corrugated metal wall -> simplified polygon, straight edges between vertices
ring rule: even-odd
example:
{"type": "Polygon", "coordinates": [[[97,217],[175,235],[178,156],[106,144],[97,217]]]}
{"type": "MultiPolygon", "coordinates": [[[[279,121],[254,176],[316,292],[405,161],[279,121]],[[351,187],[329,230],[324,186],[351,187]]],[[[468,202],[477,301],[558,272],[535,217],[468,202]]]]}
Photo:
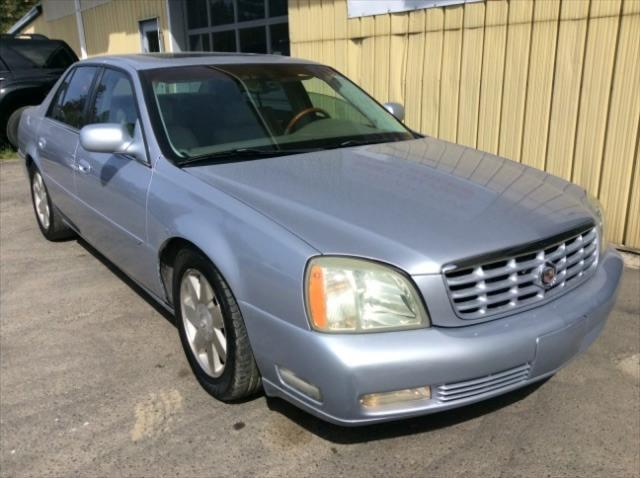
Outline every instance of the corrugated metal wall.
{"type": "Polygon", "coordinates": [[[640,114],[640,0],[496,0],[394,14],[348,19],[346,0],[289,0],[290,32],[293,56],[313,59],[336,67],[381,101],[398,101],[406,104],[408,126],[431,135],[487,151],[551,172],[581,185],[600,198],[606,210],[608,237],[614,243],[640,249],[640,167],[638,153],[640,114]]]}
{"type": "Polygon", "coordinates": [[[139,21],[159,17],[162,34],[161,41],[165,51],[168,51],[169,40],[165,8],[166,0],[137,0],[133,1],[113,0],[111,1],[83,11],[83,17],[87,51],[87,55],[134,53],[141,51],[141,45],[139,27],[139,21]]]}
{"type": "MultiPolygon", "coordinates": [[[[139,27],[139,21],[159,17],[162,33],[161,41],[165,51],[168,51],[169,37],[165,7],[166,0],[110,0],[105,2],[95,1],[89,2],[84,0],[82,14],[87,52],[89,56],[104,54],[136,53],[141,51],[141,45],[139,27]]],[[[67,16],[50,21],[46,21],[43,14],[39,17],[25,29],[23,33],[39,33],[66,41],[80,57],[80,48],[75,13],[67,16]]],[[[55,4],[56,0],[43,0],[47,4],[55,4]]]]}
{"type": "Polygon", "coordinates": [[[80,46],[75,16],[71,15],[51,21],[46,21],[43,15],[40,15],[21,32],[26,33],[37,33],[45,35],[50,38],[63,39],[80,57],[80,46]]]}

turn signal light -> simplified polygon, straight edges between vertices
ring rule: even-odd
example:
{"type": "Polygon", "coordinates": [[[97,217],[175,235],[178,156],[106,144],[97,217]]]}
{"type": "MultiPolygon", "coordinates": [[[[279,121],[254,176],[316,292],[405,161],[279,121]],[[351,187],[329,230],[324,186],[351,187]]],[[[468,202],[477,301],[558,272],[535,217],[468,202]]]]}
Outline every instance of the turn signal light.
{"type": "Polygon", "coordinates": [[[374,393],[361,396],[360,402],[363,407],[369,409],[373,409],[396,404],[408,403],[423,400],[427,400],[431,398],[431,391],[429,386],[423,386],[425,387],[413,388],[381,393],[374,393]]]}

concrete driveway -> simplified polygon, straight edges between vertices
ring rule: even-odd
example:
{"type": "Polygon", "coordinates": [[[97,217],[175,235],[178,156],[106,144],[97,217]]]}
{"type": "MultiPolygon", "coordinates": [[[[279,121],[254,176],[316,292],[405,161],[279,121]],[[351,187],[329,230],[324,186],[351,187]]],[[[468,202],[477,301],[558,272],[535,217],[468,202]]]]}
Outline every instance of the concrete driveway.
{"type": "Polygon", "coordinates": [[[626,269],[619,300],[602,337],[583,355],[545,383],[467,408],[414,420],[357,429],[342,429],[317,420],[279,400],[258,397],[236,405],[223,404],[206,395],[191,374],[171,319],[153,306],[137,288],[125,280],[113,267],[83,242],[47,243],[38,232],[30,203],[28,185],[17,161],[0,162],[0,476],[54,475],[61,476],[366,476],[582,476],[637,477],[640,473],[640,381],[638,364],[640,343],[640,270],[626,269]]]}

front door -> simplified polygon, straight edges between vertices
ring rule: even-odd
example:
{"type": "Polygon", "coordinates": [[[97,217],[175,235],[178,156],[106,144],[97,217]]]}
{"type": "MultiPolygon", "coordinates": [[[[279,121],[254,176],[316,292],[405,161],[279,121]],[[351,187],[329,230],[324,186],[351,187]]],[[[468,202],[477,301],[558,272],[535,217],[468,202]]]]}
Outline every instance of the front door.
{"type": "Polygon", "coordinates": [[[38,129],[37,143],[41,172],[53,201],[65,216],[75,222],[77,210],[77,204],[75,200],[74,172],[75,164],[75,155],[79,140],[79,129],[84,125],[85,111],[92,84],[99,68],[93,67],[78,67],[71,71],[60,85],[52,102],[49,110],[38,129]]]}
{"type": "MultiPolygon", "coordinates": [[[[76,155],[76,186],[78,196],[84,207],[83,219],[80,225],[82,233],[95,247],[129,275],[141,282],[148,280],[155,258],[146,243],[146,198],[152,175],[152,170],[149,164],[129,156],[121,154],[88,152],[79,144],[76,155]]],[[[107,67],[97,83],[95,97],[89,109],[88,123],[124,123],[132,136],[141,132],[133,86],[127,73],[107,67]]]]}

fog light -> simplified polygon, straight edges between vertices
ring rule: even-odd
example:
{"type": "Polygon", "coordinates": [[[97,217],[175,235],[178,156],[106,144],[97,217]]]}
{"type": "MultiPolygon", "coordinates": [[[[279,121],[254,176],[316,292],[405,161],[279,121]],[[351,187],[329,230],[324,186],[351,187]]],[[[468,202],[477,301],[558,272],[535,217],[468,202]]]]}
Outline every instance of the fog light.
{"type": "Polygon", "coordinates": [[[290,370],[282,367],[278,367],[280,377],[283,383],[303,394],[319,402],[322,402],[322,396],[318,387],[302,379],[290,370]]]}
{"type": "Polygon", "coordinates": [[[389,392],[368,394],[360,397],[360,402],[363,407],[368,408],[377,408],[389,405],[423,400],[427,400],[431,398],[430,386],[425,386],[423,387],[406,389],[389,392]]]}

